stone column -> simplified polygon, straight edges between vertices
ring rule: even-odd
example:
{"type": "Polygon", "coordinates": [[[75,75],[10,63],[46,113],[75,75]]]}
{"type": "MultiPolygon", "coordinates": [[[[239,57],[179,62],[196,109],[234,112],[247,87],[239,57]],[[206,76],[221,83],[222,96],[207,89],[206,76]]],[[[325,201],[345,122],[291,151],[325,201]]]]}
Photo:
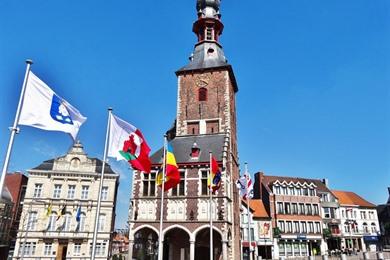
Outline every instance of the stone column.
{"type": "Polygon", "coordinates": [[[129,240],[128,255],[128,260],[132,260],[133,258],[133,248],[134,240],[129,240]]]}
{"type": "Polygon", "coordinates": [[[190,241],[190,260],[194,260],[195,258],[195,241],[191,240],[190,241]]]}
{"type": "Polygon", "coordinates": [[[367,250],[366,245],[362,236],[361,240],[361,244],[362,248],[361,248],[363,252],[366,252],[367,250]]]}
{"type": "Polygon", "coordinates": [[[228,241],[226,240],[222,240],[222,252],[223,260],[228,260],[228,241]]]}

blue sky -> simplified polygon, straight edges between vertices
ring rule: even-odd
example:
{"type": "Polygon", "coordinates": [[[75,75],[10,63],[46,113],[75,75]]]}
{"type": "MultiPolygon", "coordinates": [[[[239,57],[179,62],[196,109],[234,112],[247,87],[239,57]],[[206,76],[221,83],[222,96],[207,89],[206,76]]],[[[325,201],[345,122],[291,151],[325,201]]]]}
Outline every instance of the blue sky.
{"type": "MultiPolygon", "coordinates": [[[[239,152],[241,163],[247,161],[252,172],[263,171],[267,174],[321,178],[328,178],[333,189],[353,190],[373,203],[384,203],[388,197],[386,186],[390,186],[390,56],[390,1],[344,0],[261,1],[257,0],[237,1],[223,0],[222,5],[222,18],[226,28],[221,39],[228,60],[234,67],[239,87],[237,102],[239,152]]],[[[25,58],[34,59],[33,71],[59,94],[80,110],[88,119],[78,135],[91,157],[102,157],[108,106],[112,106],[116,114],[132,123],[142,130],[153,150],[161,146],[163,133],[173,124],[176,111],[177,82],[174,71],[185,65],[197,39],[191,31],[195,17],[195,0],[143,1],[104,1],[100,0],[68,1],[0,1],[0,116],[0,158],[3,160],[9,136],[8,128],[13,121],[25,69],[25,58]]],[[[22,132],[17,136],[10,165],[10,171],[29,169],[50,158],[63,155],[71,146],[71,138],[62,133],[48,132],[21,126],[22,132]]],[[[121,174],[116,227],[125,227],[130,190],[131,171],[125,163],[112,162],[113,167],[121,174]]]]}

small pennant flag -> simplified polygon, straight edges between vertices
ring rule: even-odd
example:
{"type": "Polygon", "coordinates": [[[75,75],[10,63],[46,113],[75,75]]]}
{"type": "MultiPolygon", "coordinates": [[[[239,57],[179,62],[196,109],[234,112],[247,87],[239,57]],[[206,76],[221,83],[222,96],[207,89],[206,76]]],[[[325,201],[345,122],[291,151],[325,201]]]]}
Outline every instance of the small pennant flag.
{"type": "Polygon", "coordinates": [[[57,221],[64,215],[66,214],[66,205],[64,205],[61,210],[56,220],[57,221]]]}
{"type": "Polygon", "coordinates": [[[47,210],[46,211],[46,215],[45,213],[46,218],[50,216],[52,212],[52,204],[49,204],[47,210]]]}
{"type": "Polygon", "coordinates": [[[76,212],[76,216],[74,217],[76,217],[76,221],[79,222],[80,222],[81,216],[81,206],[79,206],[76,212]]]}
{"type": "Polygon", "coordinates": [[[210,177],[208,180],[208,187],[212,189],[212,193],[215,194],[215,193],[221,186],[221,172],[217,162],[213,156],[211,159],[210,176],[210,177]]]}

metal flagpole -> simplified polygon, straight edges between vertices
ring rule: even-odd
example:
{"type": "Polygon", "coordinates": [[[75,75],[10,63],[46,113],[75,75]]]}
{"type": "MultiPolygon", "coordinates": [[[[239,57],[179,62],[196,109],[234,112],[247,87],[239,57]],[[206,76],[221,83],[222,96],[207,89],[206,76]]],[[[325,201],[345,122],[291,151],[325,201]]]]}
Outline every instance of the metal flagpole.
{"type": "Polygon", "coordinates": [[[213,180],[211,179],[212,177],[211,173],[212,169],[212,152],[210,152],[210,158],[209,177],[210,184],[209,191],[210,195],[209,202],[210,220],[210,260],[213,260],[213,220],[212,199],[212,192],[213,194],[212,184],[213,180]]]}
{"type": "Polygon", "coordinates": [[[161,191],[161,197],[160,214],[160,218],[159,237],[158,258],[158,260],[162,260],[163,258],[163,213],[164,193],[165,184],[166,174],[166,161],[167,141],[167,135],[164,135],[163,157],[163,177],[161,191]]]}
{"type": "Polygon", "coordinates": [[[93,236],[93,242],[92,247],[91,260],[94,260],[95,258],[98,229],[100,212],[101,204],[102,188],[104,179],[105,163],[106,165],[107,155],[108,145],[110,130],[110,125],[112,114],[112,107],[108,108],[108,120],[107,127],[105,144],[104,151],[102,166],[102,168],[99,187],[98,196],[97,208],[95,216],[95,224],[93,236]]]}
{"type": "Polygon", "coordinates": [[[248,167],[247,163],[245,163],[245,167],[246,185],[246,194],[247,208],[248,226],[248,232],[249,250],[249,258],[250,260],[254,259],[252,257],[251,234],[251,226],[250,209],[250,197],[248,193],[249,184],[248,177],[248,167]]]}
{"type": "Polygon", "coordinates": [[[0,197],[2,196],[2,192],[6,175],[8,170],[9,161],[12,150],[15,134],[19,133],[18,125],[19,121],[20,114],[27,84],[30,71],[31,64],[33,64],[33,61],[28,59],[29,60],[26,60],[27,65],[24,79],[21,92],[17,109],[14,121],[12,128],[10,128],[11,132],[11,133],[7,150],[0,180],[0,197]]]}

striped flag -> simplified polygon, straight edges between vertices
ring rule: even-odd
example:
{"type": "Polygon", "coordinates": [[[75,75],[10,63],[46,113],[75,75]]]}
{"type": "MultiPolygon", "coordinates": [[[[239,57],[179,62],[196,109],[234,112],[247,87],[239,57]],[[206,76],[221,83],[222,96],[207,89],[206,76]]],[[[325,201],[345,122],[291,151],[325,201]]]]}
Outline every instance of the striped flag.
{"type": "MultiPolygon", "coordinates": [[[[164,191],[167,191],[175,186],[180,183],[180,174],[173,151],[173,147],[168,143],[167,147],[166,156],[166,173],[164,187],[164,191]]],[[[160,172],[157,177],[157,185],[161,187],[163,182],[163,174],[164,173],[160,172]]]]}
{"type": "Polygon", "coordinates": [[[210,177],[208,180],[208,187],[212,189],[212,193],[215,194],[215,193],[221,186],[221,172],[217,162],[214,157],[211,157],[210,177]]]}

